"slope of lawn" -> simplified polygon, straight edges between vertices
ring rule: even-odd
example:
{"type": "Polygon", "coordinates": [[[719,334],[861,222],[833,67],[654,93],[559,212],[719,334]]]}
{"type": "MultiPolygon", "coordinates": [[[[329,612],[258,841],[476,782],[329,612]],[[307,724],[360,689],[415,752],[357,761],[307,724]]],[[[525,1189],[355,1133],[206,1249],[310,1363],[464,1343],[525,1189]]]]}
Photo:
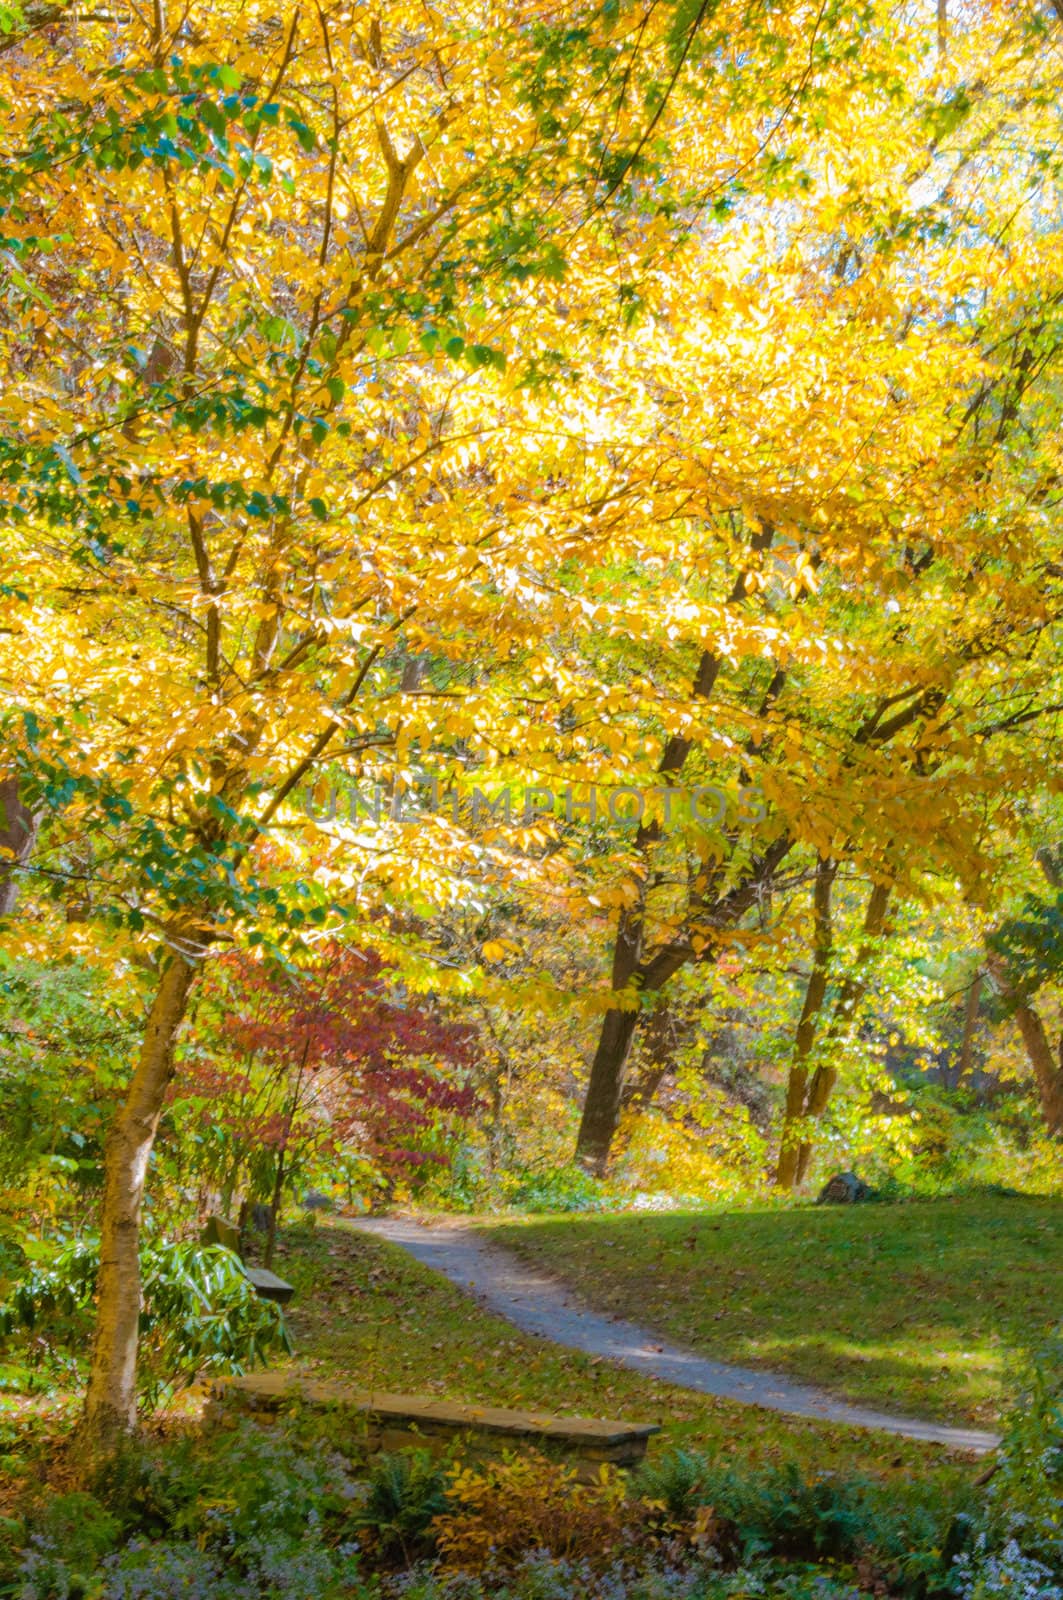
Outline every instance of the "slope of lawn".
{"type": "Polygon", "coordinates": [[[1015,1354],[1039,1341],[1063,1316],[1063,1199],[984,1196],[894,1204],[778,1209],[709,1214],[591,1215],[506,1220],[482,1225],[484,1235],[567,1282],[593,1308],[623,1315],[704,1354],[783,1371],[846,1396],[925,1418],[990,1425],[996,1420],[1015,1354]]]}
{"type": "Polygon", "coordinates": [[[933,1446],[859,1429],[804,1421],[687,1392],[528,1336],[477,1306],[452,1285],[393,1246],[331,1223],[288,1229],[276,1261],[277,1269],[297,1286],[289,1317],[296,1348],[292,1366],[309,1375],[345,1378],[359,1386],[551,1412],[660,1422],[664,1432],[651,1448],[685,1445],[738,1464],[795,1461],[809,1470],[867,1470],[904,1483],[914,1477],[971,1478],[985,1464],[933,1446]]]}

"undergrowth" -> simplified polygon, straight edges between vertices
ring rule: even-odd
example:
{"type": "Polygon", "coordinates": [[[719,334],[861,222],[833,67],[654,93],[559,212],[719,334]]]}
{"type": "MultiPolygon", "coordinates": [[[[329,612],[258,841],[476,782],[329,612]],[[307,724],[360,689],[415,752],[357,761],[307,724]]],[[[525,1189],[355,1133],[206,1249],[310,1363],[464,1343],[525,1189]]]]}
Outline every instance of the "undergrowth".
{"type": "Polygon", "coordinates": [[[1030,1366],[992,1476],[962,1489],[931,1480],[900,1487],[868,1475],[802,1472],[795,1465],[746,1470],[688,1451],[670,1452],[629,1479],[607,1468],[592,1483],[534,1453],[479,1464],[412,1451],[368,1459],[355,1447],[341,1453],[323,1438],[308,1449],[307,1417],[265,1428],[249,1420],[234,1428],[128,1448],[90,1488],[58,1493],[30,1483],[0,1525],[0,1595],[25,1600],[375,1600],[812,1600],[1063,1600],[1063,1401],[1057,1341],[1030,1366]]]}

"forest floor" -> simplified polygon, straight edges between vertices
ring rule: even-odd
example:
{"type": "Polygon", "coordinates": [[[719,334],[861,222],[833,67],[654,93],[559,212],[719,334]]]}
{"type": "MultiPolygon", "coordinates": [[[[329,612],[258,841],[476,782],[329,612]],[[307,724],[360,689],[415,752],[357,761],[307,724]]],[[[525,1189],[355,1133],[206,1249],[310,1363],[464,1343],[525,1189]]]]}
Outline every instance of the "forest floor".
{"type": "Polygon", "coordinates": [[[697,1393],[525,1333],[472,1301],[462,1290],[397,1247],[333,1221],[285,1230],[275,1268],[297,1287],[289,1318],[296,1345],[293,1367],[308,1375],[346,1378],[364,1388],[419,1393],[509,1407],[661,1423],[663,1432],[650,1449],[693,1448],[740,1466],[794,1462],[806,1470],[872,1472],[902,1484],[919,1478],[968,1479],[980,1469],[976,1457],[960,1455],[941,1446],[836,1423],[802,1418],[697,1393]]]}
{"type": "Polygon", "coordinates": [[[890,1204],[655,1215],[591,1214],[481,1221],[479,1235],[561,1282],[598,1313],[634,1315],[661,1335],[705,1356],[786,1373],[859,1403],[956,1424],[992,1427],[1013,1384],[1013,1368],[1025,1350],[1036,1347],[1063,1317],[1063,1199],[988,1195],[890,1204]]]}

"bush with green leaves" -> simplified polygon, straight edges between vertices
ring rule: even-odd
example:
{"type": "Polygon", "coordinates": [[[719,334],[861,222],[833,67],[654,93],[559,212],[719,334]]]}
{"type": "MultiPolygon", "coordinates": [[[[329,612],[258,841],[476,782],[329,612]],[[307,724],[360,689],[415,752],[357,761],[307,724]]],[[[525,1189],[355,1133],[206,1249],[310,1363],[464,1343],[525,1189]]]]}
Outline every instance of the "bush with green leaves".
{"type": "Polygon", "coordinates": [[[105,975],[73,957],[37,963],[0,950],[0,1125],[5,1133],[0,1145],[0,1284],[21,1267],[26,1248],[32,1253],[33,1240],[25,1225],[28,1210],[39,1220],[43,1211],[75,1228],[86,1220],[95,1204],[102,1179],[103,1139],[137,1034],[139,1010],[135,986],[109,985],[105,975]]]}
{"type": "Polygon", "coordinates": [[[1018,1397],[1008,1417],[996,1465],[966,1547],[957,1553],[951,1573],[951,1591],[965,1600],[1063,1600],[1063,1331],[1057,1329],[1042,1349],[1030,1355],[1018,1387],[1018,1397]]]}
{"type": "Polygon", "coordinates": [[[1029,1359],[1019,1376],[1017,1400],[1008,1417],[998,1458],[999,1466],[990,1483],[987,1495],[986,1532],[999,1545],[1016,1538],[1024,1551],[1063,1576],[1063,1327],[1059,1327],[1029,1359]]]}
{"type": "Polygon", "coordinates": [[[743,1475],[729,1471],[713,1475],[705,1488],[717,1519],[733,1530],[733,1538],[744,1561],[767,1555],[798,1561],[853,1559],[869,1542],[868,1513],[865,1485],[857,1480],[836,1479],[832,1476],[806,1478],[794,1464],[787,1467],[743,1475]]]}
{"type": "Polygon", "coordinates": [[[468,1143],[455,1142],[448,1164],[439,1168],[427,1182],[421,1197],[422,1203],[434,1209],[459,1212],[472,1212],[490,1209],[493,1198],[492,1176],[481,1152],[468,1143]]]}
{"type": "Polygon", "coordinates": [[[506,1204],[530,1214],[588,1212],[604,1208],[601,1185],[580,1167],[572,1164],[558,1167],[525,1168],[510,1175],[506,1196],[506,1204]]]}
{"type": "MultiPolygon", "coordinates": [[[[146,1246],[141,1256],[142,1292],[140,1382],[145,1399],[153,1405],[202,1375],[239,1373],[264,1363],[272,1350],[292,1348],[280,1307],[257,1296],[234,1253],[222,1246],[164,1242],[146,1246]]],[[[91,1324],[99,1245],[82,1241],[63,1245],[47,1264],[35,1266],[16,1283],[0,1313],[0,1331],[10,1336],[20,1330],[33,1332],[54,1350],[85,1345],[91,1324]]]]}
{"type": "Polygon", "coordinates": [[[341,1532],[361,1485],[352,1476],[348,1460],[318,1440],[313,1446],[290,1421],[265,1426],[247,1418],[238,1424],[205,1431],[191,1430],[155,1443],[133,1438],[109,1462],[95,1489],[128,1529],[140,1534],[175,1533],[206,1546],[221,1542],[231,1549],[270,1532],[300,1538],[311,1524],[332,1523],[341,1532]]]}
{"type": "Polygon", "coordinates": [[[50,1496],[41,1505],[21,1549],[7,1575],[7,1591],[25,1600],[76,1600],[92,1592],[94,1579],[104,1558],[119,1545],[121,1521],[92,1495],[81,1491],[50,1496]]]}
{"type": "MultiPolygon", "coordinates": [[[[627,1483],[633,1538],[549,1554],[530,1537],[508,1551],[490,1544],[462,1571],[444,1571],[436,1558],[437,1520],[465,1507],[460,1478],[426,1451],[407,1450],[358,1466],[310,1432],[308,1413],[265,1426],[251,1419],[204,1435],[194,1431],[151,1444],[130,1442],[89,1495],[43,1497],[0,1525],[0,1595],[16,1600],[409,1600],[858,1600],[888,1594],[899,1600],[1063,1600],[1058,1541],[1060,1447],[1057,1373],[1049,1354],[1036,1363],[989,1486],[902,1481],[824,1474],[807,1478],[794,1466],[742,1471],[681,1450],[649,1463],[627,1483]]],[[[513,1523],[527,1507],[514,1500],[513,1523]]]]}
{"type": "Polygon", "coordinates": [[[953,1555],[966,1542],[974,1509],[973,1492],[957,1486],[946,1494],[940,1487],[885,1485],[872,1478],[826,1474],[808,1479],[793,1464],[747,1472],[719,1466],[695,1452],[679,1450],[646,1464],[635,1477],[632,1489],[664,1516],[666,1529],[692,1524],[702,1507],[712,1507],[714,1543],[720,1555],[730,1562],[868,1562],[900,1592],[921,1596],[946,1591],[953,1555]]]}
{"type": "Polygon", "coordinates": [[[95,1496],[42,1496],[10,1528],[10,1557],[0,1571],[0,1594],[23,1600],[182,1600],[242,1600],[246,1596],[269,1596],[273,1600],[322,1600],[365,1593],[357,1586],[358,1551],[347,1524],[357,1489],[345,1459],[329,1449],[309,1450],[283,1427],[261,1427],[248,1420],[236,1428],[166,1438],[164,1443],[129,1442],[95,1483],[95,1496]]]}
{"type": "Polygon", "coordinates": [[[450,1509],[445,1471],[439,1461],[426,1450],[409,1450],[381,1456],[372,1466],[362,1499],[350,1517],[351,1529],[362,1535],[383,1560],[414,1561],[432,1548],[431,1526],[436,1517],[443,1515],[450,1509]]]}
{"type": "Polygon", "coordinates": [[[700,1507],[705,1503],[704,1488],[712,1470],[706,1457],[695,1451],[676,1449],[646,1462],[635,1475],[632,1487],[641,1498],[665,1514],[672,1524],[681,1525],[691,1521],[700,1507]]]}
{"type": "Polygon", "coordinates": [[[25,1523],[22,1518],[5,1515],[0,1515],[0,1595],[9,1594],[14,1588],[28,1535],[25,1523]]]}

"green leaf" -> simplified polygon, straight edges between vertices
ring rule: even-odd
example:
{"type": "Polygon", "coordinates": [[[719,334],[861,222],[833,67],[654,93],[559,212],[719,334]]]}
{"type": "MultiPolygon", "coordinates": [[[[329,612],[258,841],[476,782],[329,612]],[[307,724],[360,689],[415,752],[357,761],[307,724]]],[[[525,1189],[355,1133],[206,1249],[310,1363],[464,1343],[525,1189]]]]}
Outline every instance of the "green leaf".
{"type": "Polygon", "coordinates": [[[302,148],[308,152],[313,152],[316,148],[316,139],[312,130],[303,122],[289,111],[287,117],[289,127],[295,134],[302,148]]]}

